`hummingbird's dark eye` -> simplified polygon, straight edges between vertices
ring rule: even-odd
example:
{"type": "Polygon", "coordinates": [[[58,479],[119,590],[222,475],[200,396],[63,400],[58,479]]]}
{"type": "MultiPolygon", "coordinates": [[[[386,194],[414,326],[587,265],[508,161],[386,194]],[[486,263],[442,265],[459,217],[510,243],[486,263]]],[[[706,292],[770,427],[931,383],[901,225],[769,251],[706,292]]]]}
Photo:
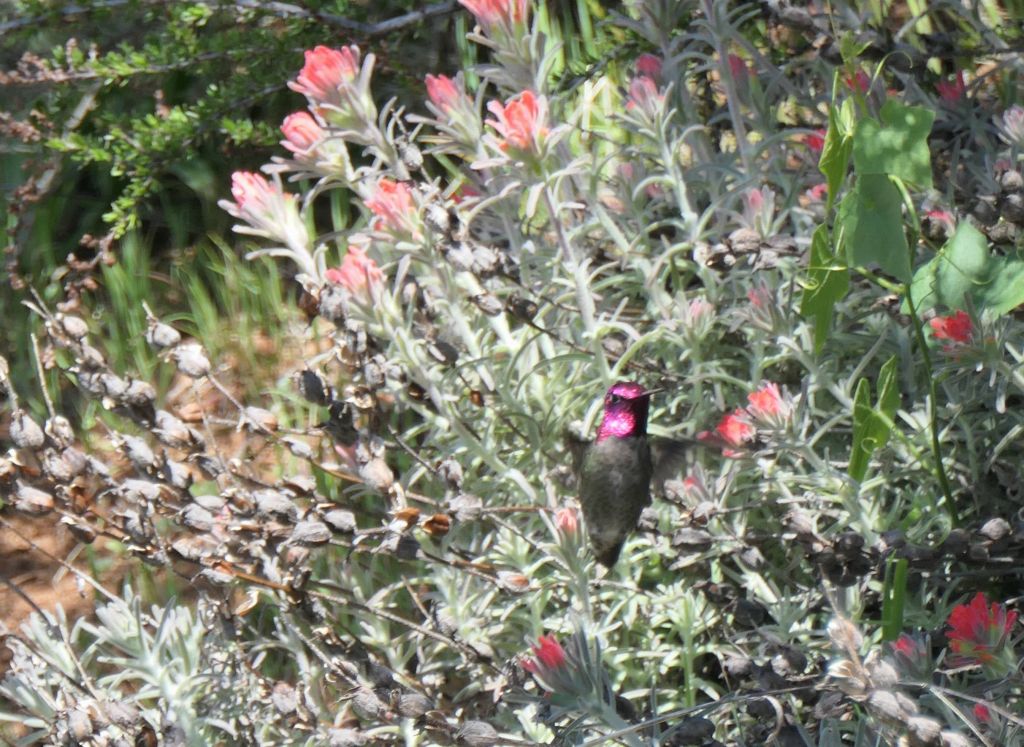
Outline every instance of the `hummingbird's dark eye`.
{"type": "Polygon", "coordinates": [[[621,401],[621,396],[616,394],[610,394],[608,398],[609,400],[609,404],[615,404],[621,401]]]}

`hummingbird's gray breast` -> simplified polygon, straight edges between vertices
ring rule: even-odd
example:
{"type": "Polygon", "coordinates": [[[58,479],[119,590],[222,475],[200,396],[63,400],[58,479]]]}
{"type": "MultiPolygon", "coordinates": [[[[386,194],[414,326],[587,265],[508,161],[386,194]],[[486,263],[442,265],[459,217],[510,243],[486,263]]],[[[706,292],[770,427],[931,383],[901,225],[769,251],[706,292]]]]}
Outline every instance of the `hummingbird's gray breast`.
{"type": "Polygon", "coordinates": [[[643,509],[650,504],[650,483],[652,472],[651,452],[645,436],[623,438],[611,437],[591,444],[584,459],[580,476],[580,499],[589,535],[597,557],[605,565],[613,564],[626,537],[636,526],[643,509]]]}

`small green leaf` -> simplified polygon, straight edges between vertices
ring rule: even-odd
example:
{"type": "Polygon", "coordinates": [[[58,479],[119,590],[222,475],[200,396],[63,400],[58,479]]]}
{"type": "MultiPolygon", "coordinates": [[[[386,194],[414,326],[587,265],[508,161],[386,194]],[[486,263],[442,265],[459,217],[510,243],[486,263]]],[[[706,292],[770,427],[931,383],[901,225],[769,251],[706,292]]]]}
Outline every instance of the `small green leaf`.
{"type": "Polygon", "coordinates": [[[854,413],[853,447],[849,467],[849,475],[859,482],[864,479],[871,454],[888,443],[892,431],[893,419],[900,402],[897,378],[896,357],[891,357],[881,368],[876,386],[877,396],[877,403],[873,408],[870,399],[870,385],[866,379],[860,380],[855,394],[854,413]]]}
{"type": "Polygon", "coordinates": [[[820,172],[825,176],[828,187],[828,201],[825,210],[830,210],[846,175],[853,143],[848,130],[841,125],[838,109],[834,105],[829,107],[829,124],[823,148],[818,167],[820,172]]]}
{"type": "Polygon", "coordinates": [[[870,383],[865,379],[861,379],[856,389],[854,401],[854,418],[853,441],[848,471],[851,477],[859,482],[866,474],[870,455],[874,447],[868,442],[868,429],[873,416],[870,399],[870,383]]]}
{"type": "Polygon", "coordinates": [[[911,282],[910,257],[902,220],[902,199],[899,191],[888,177],[882,174],[859,174],[855,188],[842,202],[839,209],[838,224],[841,228],[848,264],[854,266],[876,263],[884,270],[904,282],[911,282]]]}
{"type": "Polygon", "coordinates": [[[845,296],[849,288],[849,272],[842,258],[831,252],[829,232],[825,225],[817,227],[812,237],[808,270],[801,300],[801,315],[814,319],[814,334],[816,351],[820,351],[827,337],[835,304],[845,296]]]}
{"type": "Polygon", "coordinates": [[[858,176],[870,174],[889,175],[900,178],[904,182],[920,189],[929,189],[932,185],[932,175],[929,149],[927,141],[935,116],[931,110],[921,107],[906,106],[891,98],[883,106],[880,112],[881,122],[872,118],[865,118],[858,123],[853,140],[853,160],[858,176]]]}

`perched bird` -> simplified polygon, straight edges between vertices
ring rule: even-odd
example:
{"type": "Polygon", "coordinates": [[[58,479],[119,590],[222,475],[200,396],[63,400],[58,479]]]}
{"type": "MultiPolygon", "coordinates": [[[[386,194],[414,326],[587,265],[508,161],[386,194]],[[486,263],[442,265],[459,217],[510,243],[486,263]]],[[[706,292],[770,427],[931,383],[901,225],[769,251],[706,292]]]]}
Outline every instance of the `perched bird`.
{"type": "Polygon", "coordinates": [[[585,447],[579,461],[579,495],[590,541],[596,558],[603,566],[610,567],[616,562],[626,538],[636,527],[643,509],[651,503],[651,480],[674,466],[675,457],[682,454],[682,444],[660,440],[653,447],[647,436],[647,422],[651,394],[661,390],[648,390],[634,382],[618,382],[609,389],[604,399],[604,413],[594,441],[585,447]]]}

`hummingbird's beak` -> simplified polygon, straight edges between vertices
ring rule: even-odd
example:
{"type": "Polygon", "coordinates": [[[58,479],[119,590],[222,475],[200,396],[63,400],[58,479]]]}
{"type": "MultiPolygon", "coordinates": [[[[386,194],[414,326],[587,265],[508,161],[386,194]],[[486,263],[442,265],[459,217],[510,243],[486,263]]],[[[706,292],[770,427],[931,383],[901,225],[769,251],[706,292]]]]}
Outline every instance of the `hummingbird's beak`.
{"type": "Polygon", "coordinates": [[[666,391],[665,387],[660,387],[652,389],[645,389],[643,396],[648,396],[666,391]]]}

